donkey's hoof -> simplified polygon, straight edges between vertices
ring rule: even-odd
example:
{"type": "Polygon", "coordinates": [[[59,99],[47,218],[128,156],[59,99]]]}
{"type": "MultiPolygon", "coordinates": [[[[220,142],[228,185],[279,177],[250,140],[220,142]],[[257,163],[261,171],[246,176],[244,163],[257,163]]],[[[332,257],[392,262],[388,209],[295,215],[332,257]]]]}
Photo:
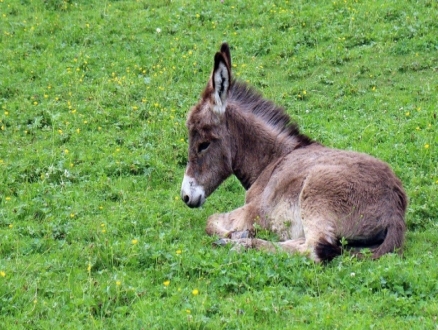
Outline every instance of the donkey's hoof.
{"type": "Polygon", "coordinates": [[[230,238],[233,239],[238,239],[249,238],[250,236],[248,229],[243,231],[236,231],[231,233],[230,238]]]}
{"type": "Polygon", "coordinates": [[[213,243],[214,246],[224,246],[228,244],[229,242],[230,244],[230,240],[225,238],[222,238],[214,242],[213,243]]]}

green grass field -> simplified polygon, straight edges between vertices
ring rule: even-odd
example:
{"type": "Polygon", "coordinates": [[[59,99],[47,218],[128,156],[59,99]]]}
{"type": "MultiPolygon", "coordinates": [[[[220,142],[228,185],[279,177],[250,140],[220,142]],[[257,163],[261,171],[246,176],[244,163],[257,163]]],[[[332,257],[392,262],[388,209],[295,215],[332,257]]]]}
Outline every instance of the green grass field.
{"type": "Polygon", "coordinates": [[[436,329],[438,325],[438,133],[438,4],[435,0],[283,1],[196,1],[0,0],[0,329],[404,329],[436,329]],[[407,217],[408,230],[404,256],[388,255],[377,261],[355,259],[345,254],[324,267],[302,257],[249,251],[240,255],[211,245],[215,238],[204,234],[205,219],[212,213],[229,211],[243,204],[245,192],[236,179],[230,178],[211,196],[202,209],[187,209],[178,194],[187,158],[186,112],[196,103],[212,69],[213,56],[224,40],[231,45],[234,75],[261,90],[266,97],[285,107],[307,135],[329,146],[365,152],[387,161],[404,183],[410,202],[407,217]]]}

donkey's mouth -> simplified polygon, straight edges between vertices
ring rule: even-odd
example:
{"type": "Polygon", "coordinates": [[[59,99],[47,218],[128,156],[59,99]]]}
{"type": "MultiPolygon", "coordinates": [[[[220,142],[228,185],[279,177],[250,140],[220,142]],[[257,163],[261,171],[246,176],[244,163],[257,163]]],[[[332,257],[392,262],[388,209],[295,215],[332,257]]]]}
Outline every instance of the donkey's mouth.
{"type": "Polygon", "coordinates": [[[191,208],[198,208],[203,205],[203,204],[205,200],[205,199],[202,198],[202,196],[199,196],[199,197],[195,204],[193,201],[190,203],[185,202],[187,203],[185,204],[191,208]]]}

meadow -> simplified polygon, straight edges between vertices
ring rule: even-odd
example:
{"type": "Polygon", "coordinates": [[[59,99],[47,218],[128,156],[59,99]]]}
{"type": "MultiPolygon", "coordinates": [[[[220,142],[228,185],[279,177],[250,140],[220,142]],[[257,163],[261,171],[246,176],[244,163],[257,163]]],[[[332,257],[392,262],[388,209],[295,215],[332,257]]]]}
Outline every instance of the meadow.
{"type": "Polygon", "coordinates": [[[434,0],[241,1],[131,0],[0,0],[0,329],[399,329],[438,329],[438,119],[438,3],[434,0]],[[245,191],[234,177],[227,180],[200,209],[188,209],[180,199],[179,193],[187,157],[186,112],[196,103],[212,69],[213,56],[224,40],[232,47],[234,77],[252,84],[268,98],[283,106],[306,134],[328,146],[368,153],[388,162],[403,182],[409,198],[407,221],[408,231],[403,255],[387,255],[376,261],[343,255],[326,265],[315,264],[304,257],[248,251],[240,254],[211,246],[216,238],[206,236],[204,229],[207,216],[243,205],[245,191]]]}

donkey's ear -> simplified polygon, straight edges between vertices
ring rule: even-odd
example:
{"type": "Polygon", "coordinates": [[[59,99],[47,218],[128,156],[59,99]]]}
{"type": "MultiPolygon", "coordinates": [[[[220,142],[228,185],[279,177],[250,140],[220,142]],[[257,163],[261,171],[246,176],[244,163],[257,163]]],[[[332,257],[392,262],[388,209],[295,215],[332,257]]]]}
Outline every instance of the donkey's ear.
{"type": "Polygon", "coordinates": [[[223,43],[221,46],[220,52],[222,53],[227,61],[227,64],[230,69],[231,69],[232,66],[231,61],[231,57],[229,45],[227,43],[223,43]]]}
{"type": "Polygon", "coordinates": [[[214,101],[213,111],[221,116],[225,111],[226,107],[227,95],[229,90],[230,84],[231,75],[230,68],[225,57],[227,56],[225,52],[216,52],[214,59],[214,68],[212,76],[213,94],[213,103],[214,101]]]}

